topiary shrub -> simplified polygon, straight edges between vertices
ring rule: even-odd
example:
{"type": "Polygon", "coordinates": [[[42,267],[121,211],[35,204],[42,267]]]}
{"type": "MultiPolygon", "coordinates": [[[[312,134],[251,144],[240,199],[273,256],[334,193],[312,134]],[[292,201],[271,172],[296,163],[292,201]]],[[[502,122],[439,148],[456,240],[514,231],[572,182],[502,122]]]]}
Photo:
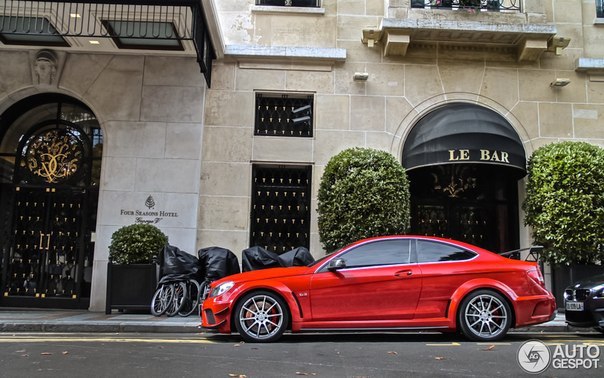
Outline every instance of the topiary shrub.
{"type": "Polygon", "coordinates": [[[152,262],[153,257],[158,255],[162,248],[167,244],[168,240],[167,236],[156,226],[148,224],[135,224],[122,227],[113,233],[109,247],[109,259],[112,263],[121,264],[135,264],[148,263],[152,262]]]}
{"type": "Polygon", "coordinates": [[[328,251],[333,251],[359,239],[374,236],[405,233],[410,225],[409,184],[405,170],[390,153],[373,149],[361,148],[350,148],[332,157],[326,166],[320,184],[318,196],[318,222],[320,241],[328,251]]]}
{"type": "Polygon", "coordinates": [[[525,224],[531,226],[535,242],[545,246],[542,256],[543,260],[553,264],[586,264],[604,261],[604,251],[602,247],[604,240],[604,149],[584,142],[562,142],[547,145],[536,150],[529,160],[528,169],[528,181],[525,200],[522,207],[526,213],[525,224]]]}

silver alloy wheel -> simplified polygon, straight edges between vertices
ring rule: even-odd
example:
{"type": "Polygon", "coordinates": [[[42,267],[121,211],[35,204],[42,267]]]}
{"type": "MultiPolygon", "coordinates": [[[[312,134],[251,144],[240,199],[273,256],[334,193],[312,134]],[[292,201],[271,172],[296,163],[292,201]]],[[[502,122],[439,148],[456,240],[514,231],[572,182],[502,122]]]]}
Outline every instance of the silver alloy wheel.
{"type": "Polygon", "coordinates": [[[268,339],[280,332],[283,327],[284,315],[284,310],[280,304],[271,296],[263,295],[254,295],[244,302],[240,309],[238,319],[241,327],[240,329],[253,339],[260,340],[268,339]]]}
{"type": "Polygon", "coordinates": [[[464,320],[469,330],[477,336],[481,338],[495,338],[507,329],[509,315],[507,308],[499,298],[489,294],[483,294],[473,297],[465,308],[464,316],[464,320]]]}

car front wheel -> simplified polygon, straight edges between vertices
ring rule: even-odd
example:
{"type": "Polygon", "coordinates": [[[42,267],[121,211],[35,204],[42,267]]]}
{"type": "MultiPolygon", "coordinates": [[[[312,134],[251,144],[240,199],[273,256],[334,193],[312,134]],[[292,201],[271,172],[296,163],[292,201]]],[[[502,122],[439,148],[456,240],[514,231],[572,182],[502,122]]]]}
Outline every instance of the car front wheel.
{"type": "Polygon", "coordinates": [[[503,296],[491,290],[479,290],[470,294],[463,299],[460,306],[458,321],[462,332],[467,338],[477,341],[492,341],[501,339],[507,334],[512,322],[512,313],[509,305],[503,296]]]}
{"type": "Polygon", "coordinates": [[[243,297],[238,303],[235,310],[235,324],[236,328],[244,340],[248,342],[271,342],[280,338],[286,329],[289,319],[289,315],[287,307],[284,301],[277,295],[271,292],[265,291],[259,291],[250,293],[243,297]]]}

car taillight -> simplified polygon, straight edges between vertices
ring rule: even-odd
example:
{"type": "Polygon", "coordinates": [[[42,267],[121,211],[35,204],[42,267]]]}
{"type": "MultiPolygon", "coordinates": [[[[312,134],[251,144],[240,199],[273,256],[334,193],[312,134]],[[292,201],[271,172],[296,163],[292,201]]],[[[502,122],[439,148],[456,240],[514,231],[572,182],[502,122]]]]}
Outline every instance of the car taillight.
{"type": "Polygon", "coordinates": [[[545,282],[542,274],[538,266],[537,266],[527,271],[530,278],[534,281],[541,286],[545,288],[545,282]]]}

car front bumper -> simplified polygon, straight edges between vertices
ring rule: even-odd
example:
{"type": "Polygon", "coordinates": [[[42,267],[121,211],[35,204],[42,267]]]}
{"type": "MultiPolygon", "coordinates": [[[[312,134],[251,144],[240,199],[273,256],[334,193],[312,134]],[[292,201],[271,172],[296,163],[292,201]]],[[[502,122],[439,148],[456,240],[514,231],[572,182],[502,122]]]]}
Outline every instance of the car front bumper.
{"type": "Polygon", "coordinates": [[[216,330],[221,333],[230,333],[231,331],[230,321],[231,311],[231,302],[223,299],[223,296],[209,297],[204,301],[200,309],[201,319],[201,326],[204,328],[216,330]]]}
{"type": "Polygon", "coordinates": [[[566,310],[565,315],[566,323],[572,326],[579,327],[600,327],[604,328],[604,298],[588,298],[583,302],[584,306],[582,311],[572,311],[566,310]]]}

